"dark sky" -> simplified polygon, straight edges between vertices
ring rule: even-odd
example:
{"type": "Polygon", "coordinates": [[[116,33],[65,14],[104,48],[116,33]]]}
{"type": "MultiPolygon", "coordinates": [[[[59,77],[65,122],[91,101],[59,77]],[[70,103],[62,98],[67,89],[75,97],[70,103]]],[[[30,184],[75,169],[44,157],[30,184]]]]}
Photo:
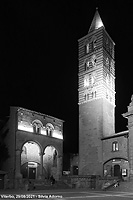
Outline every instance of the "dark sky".
{"type": "Polygon", "coordinates": [[[116,90],[116,132],[126,130],[127,120],[120,115],[127,111],[127,106],[129,105],[133,89],[133,74],[132,70],[133,66],[132,62],[133,54],[133,0],[114,0],[106,1],[98,0],[70,1],[64,0],[60,1],[18,0],[9,1],[3,0],[0,3],[0,53],[1,57],[0,64],[0,119],[9,114],[9,106],[19,106],[56,117],[64,120],[64,152],[78,152],[78,85],[78,44],[77,40],[87,34],[97,6],[106,30],[115,43],[116,90]]]}

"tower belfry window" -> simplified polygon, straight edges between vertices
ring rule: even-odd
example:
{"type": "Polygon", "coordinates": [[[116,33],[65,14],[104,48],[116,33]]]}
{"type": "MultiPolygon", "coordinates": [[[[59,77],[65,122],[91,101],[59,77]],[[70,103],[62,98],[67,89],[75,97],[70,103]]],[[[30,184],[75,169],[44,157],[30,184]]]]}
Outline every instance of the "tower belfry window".
{"type": "Polygon", "coordinates": [[[91,41],[90,44],[90,52],[93,52],[94,50],[93,41],[91,41]]]}
{"type": "Polygon", "coordinates": [[[109,60],[110,59],[106,58],[106,66],[109,67],[109,60]]]}
{"type": "Polygon", "coordinates": [[[89,85],[89,77],[87,75],[84,80],[84,87],[88,87],[89,85]]]}
{"type": "Polygon", "coordinates": [[[89,51],[89,41],[86,45],[86,52],[88,55],[89,51]]]}
{"type": "Polygon", "coordinates": [[[109,41],[107,37],[106,40],[106,49],[109,53],[109,41]]]}
{"type": "Polygon", "coordinates": [[[96,47],[96,38],[94,38],[93,43],[93,49],[97,48],[96,47]]]}
{"type": "Polygon", "coordinates": [[[85,70],[88,70],[89,69],[89,65],[90,65],[88,58],[85,63],[85,70]]]}

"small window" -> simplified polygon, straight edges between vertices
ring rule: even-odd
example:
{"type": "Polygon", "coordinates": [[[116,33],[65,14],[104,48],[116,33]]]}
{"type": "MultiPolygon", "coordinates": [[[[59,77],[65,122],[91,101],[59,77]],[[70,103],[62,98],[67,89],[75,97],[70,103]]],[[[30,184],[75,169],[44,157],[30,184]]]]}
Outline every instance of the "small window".
{"type": "Polygon", "coordinates": [[[47,123],[46,126],[46,130],[47,136],[52,136],[52,135],[54,128],[54,127],[51,123],[47,123]]]}
{"type": "Polygon", "coordinates": [[[93,43],[93,49],[96,49],[96,38],[94,38],[93,43]]]}
{"type": "Polygon", "coordinates": [[[84,96],[84,100],[86,101],[87,97],[86,93],[84,96]]]}
{"type": "Polygon", "coordinates": [[[85,62],[85,71],[89,69],[89,64],[90,66],[89,60],[88,58],[85,62]]]}
{"type": "Polygon", "coordinates": [[[84,87],[89,87],[90,83],[89,82],[89,76],[86,76],[84,79],[84,87]]]}
{"type": "Polygon", "coordinates": [[[119,151],[119,149],[118,142],[116,141],[112,143],[112,151],[119,151]]]}
{"type": "Polygon", "coordinates": [[[109,64],[109,60],[110,59],[106,58],[106,65],[108,68],[109,64]]]}
{"type": "Polygon", "coordinates": [[[96,95],[97,95],[95,90],[94,94],[95,92],[95,97],[96,99],[96,95]]]}
{"type": "Polygon", "coordinates": [[[89,51],[89,43],[87,43],[86,46],[86,52],[88,55],[89,51]]]}
{"type": "Polygon", "coordinates": [[[92,67],[96,67],[97,60],[96,55],[93,55],[91,59],[92,65],[92,67]]]}
{"type": "Polygon", "coordinates": [[[88,101],[90,97],[89,96],[89,92],[87,95],[87,99],[88,101]]]}
{"type": "Polygon", "coordinates": [[[43,126],[42,122],[40,120],[36,119],[32,122],[33,128],[33,132],[36,133],[40,134],[41,133],[41,129],[43,126]]]}
{"type": "Polygon", "coordinates": [[[34,133],[39,133],[39,135],[41,131],[41,127],[36,123],[34,123],[33,126],[34,133]]]}

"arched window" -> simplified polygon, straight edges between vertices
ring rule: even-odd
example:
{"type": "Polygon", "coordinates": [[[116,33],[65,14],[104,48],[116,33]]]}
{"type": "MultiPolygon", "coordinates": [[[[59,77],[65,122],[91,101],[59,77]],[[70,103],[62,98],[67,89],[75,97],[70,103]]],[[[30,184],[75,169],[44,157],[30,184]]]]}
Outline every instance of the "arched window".
{"type": "Polygon", "coordinates": [[[40,134],[41,133],[41,129],[43,126],[42,122],[39,120],[37,119],[32,122],[33,126],[33,129],[34,133],[39,133],[40,134]]]}
{"type": "Polygon", "coordinates": [[[112,151],[119,151],[119,146],[117,141],[114,141],[112,144],[112,151]]]}
{"type": "Polygon", "coordinates": [[[46,132],[48,136],[52,136],[52,135],[54,128],[54,127],[51,123],[47,123],[46,126],[46,132]]]}

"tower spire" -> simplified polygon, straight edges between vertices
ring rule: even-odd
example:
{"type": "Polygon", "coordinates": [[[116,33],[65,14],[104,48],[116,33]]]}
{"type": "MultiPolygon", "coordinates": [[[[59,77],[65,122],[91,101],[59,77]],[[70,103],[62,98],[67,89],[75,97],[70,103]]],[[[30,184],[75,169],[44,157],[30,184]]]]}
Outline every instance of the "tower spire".
{"type": "Polygon", "coordinates": [[[103,23],[100,16],[98,11],[98,7],[96,7],[96,11],[93,19],[90,27],[89,32],[93,31],[101,27],[104,27],[103,23]]]}

